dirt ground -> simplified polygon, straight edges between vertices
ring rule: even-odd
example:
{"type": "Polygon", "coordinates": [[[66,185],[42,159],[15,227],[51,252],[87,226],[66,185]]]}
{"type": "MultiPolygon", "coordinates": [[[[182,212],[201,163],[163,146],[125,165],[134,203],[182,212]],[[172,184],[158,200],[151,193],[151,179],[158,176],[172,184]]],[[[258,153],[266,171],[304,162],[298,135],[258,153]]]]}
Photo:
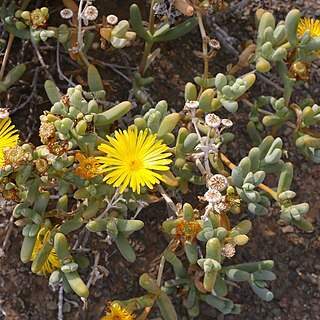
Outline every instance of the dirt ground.
{"type": "MultiPolygon", "coordinates": [[[[224,316],[211,310],[204,305],[200,319],[218,319],[315,320],[320,319],[320,215],[320,167],[303,158],[295,149],[291,140],[291,131],[285,127],[277,133],[283,137],[289,160],[296,166],[293,188],[297,193],[296,201],[310,203],[309,219],[314,223],[315,232],[307,234],[284,224],[279,220],[279,207],[273,206],[266,217],[254,217],[249,243],[243,248],[238,249],[236,257],[230,263],[237,263],[273,259],[275,263],[274,271],[278,278],[270,286],[275,296],[274,300],[268,303],[259,299],[245,283],[233,288],[228,297],[242,305],[242,314],[235,316],[224,316]]],[[[99,319],[108,301],[116,299],[127,299],[144,293],[137,287],[140,273],[152,271],[152,261],[166,248],[167,242],[158,227],[167,217],[165,205],[154,205],[142,211],[139,216],[145,223],[144,229],[133,235],[132,240],[138,259],[133,265],[124,260],[113,244],[109,245],[96,235],[91,235],[84,249],[92,266],[96,251],[100,254],[99,264],[105,266],[110,274],[91,285],[87,311],[82,311],[82,303],[75,294],[64,295],[64,319],[99,319]]],[[[57,303],[59,298],[58,292],[49,287],[47,279],[32,274],[29,265],[25,265],[18,259],[22,238],[20,228],[14,227],[10,235],[8,249],[0,254],[0,318],[28,320],[58,319],[57,303]]],[[[279,19],[283,18],[288,10],[294,7],[301,9],[304,16],[320,17],[320,1],[316,0],[300,1],[248,1],[245,7],[220,13],[205,19],[209,37],[219,39],[223,47],[209,68],[212,75],[225,70],[227,64],[236,62],[237,58],[230,44],[237,52],[245,41],[254,38],[254,12],[259,6],[272,10],[279,19]],[[230,36],[222,43],[220,27],[230,36]]],[[[184,102],[183,93],[185,83],[192,80],[194,76],[202,72],[202,61],[192,53],[202,47],[198,31],[193,31],[190,35],[173,42],[161,44],[161,55],[148,72],[156,78],[149,91],[155,101],[166,99],[172,109],[180,110],[184,102]]],[[[1,103],[13,111],[12,118],[21,132],[22,137],[35,143],[38,126],[37,117],[50,106],[42,86],[48,75],[41,69],[36,69],[39,65],[31,44],[15,40],[9,64],[13,65],[17,62],[25,62],[29,69],[18,84],[0,97],[1,103]]],[[[232,130],[237,138],[227,146],[227,154],[235,163],[248,153],[250,143],[245,127],[248,120],[248,108],[241,103],[237,115],[228,115],[236,124],[232,130]]],[[[102,53],[101,49],[93,50],[88,54],[98,60],[127,67],[121,71],[131,77],[130,67],[135,67],[141,57],[141,41],[137,40],[133,47],[117,51],[102,53]]],[[[120,101],[128,98],[130,83],[111,69],[100,68],[105,84],[108,101],[120,101]]],[[[310,81],[294,94],[296,101],[311,95],[320,104],[320,63],[314,63],[310,69],[310,81]]],[[[121,18],[128,18],[129,5],[134,1],[123,0],[111,1],[96,0],[95,5],[105,14],[115,13],[121,18]]],[[[59,82],[55,62],[55,52],[54,41],[40,45],[40,50],[51,74],[59,82]]],[[[67,54],[61,52],[62,68],[66,75],[77,69],[76,81],[84,82],[85,73],[71,63],[67,54]]],[[[280,95],[273,86],[259,79],[250,91],[252,96],[267,94],[280,95]]],[[[0,208],[0,245],[4,240],[9,227],[10,214],[0,208]]],[[[52,24],[57,23],[60,1],[36,1],[40,6],[47,5],[53,9],[52,24]]],[[[176,298],[175,302],[180,319],[189,319],[184,309],[178,306],[182,301],[176,298]]],[[[244,208],[243,213],[232,219],[236,222],[250,216],[244,208]]],[[[88,280],[91,269],[82,272],[83,278],[88,280]]],[[[139,0],[138,4],[147,13],[145,1],[139,0]]],[[[61,89],[66,90],[67,82],[60,81],[61,89]]],[[[272,73],[271,78],[275,84],[279,81],[272,73]]],[[[155,308],[152,317],[160,316],[155,308]]],[[[164,275],[165,279],[171,275],[169,270],[164,275]]],[[[191,196],[198,197],[195,188],[191,196]]],[[[231,1],[235,4],[241,1],[231,1]]]]}

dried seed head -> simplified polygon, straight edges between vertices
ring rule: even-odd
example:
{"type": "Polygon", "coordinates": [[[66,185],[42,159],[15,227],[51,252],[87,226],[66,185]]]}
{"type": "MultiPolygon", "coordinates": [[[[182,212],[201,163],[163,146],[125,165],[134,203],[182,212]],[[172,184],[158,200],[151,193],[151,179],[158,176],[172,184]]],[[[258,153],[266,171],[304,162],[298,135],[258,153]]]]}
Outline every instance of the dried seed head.
{"type": "Polygon", "coordinates": [[[85,9],[83,14],[84,18],[90,21],[91,21],[95,20],[98,16],[98,9],[94,6],[87,6],[87,8],[85,9]]]}
{"type": "Polygon", "coordinates": [[[73,17],[73,11],[67,8],[64,8],[64,9],[60,11],[60,14],[63,19],[69,19],[73,17]]]}
{"type": "Polygon", "coordinates": [[[228,258],[232,258],[235,254],[236,253],[235,246],[235,245],[231,243],[228,243],[224,245],[221,249],[221,254],[226,257],[228,258]]]}
{"type": "Polygon", "coordinates": [[[217,191],[222,191],[226,189],[229,185],[228,181],[226,177],[220,174],[214,174],[210,179],[208,183],[209,188],[219,190],[217,191]]]}
{"type": "Polygon", "coordinates": [[[225,213],[229,209],[228,205],[224,202],[224,198],[222,201],[213,205],[213,209],[220,214],[225,213]]]}
{"type": "Polygon", "coordinates": [[[14,187],[8,190],[4,189],[2,192],[2,195],[6,200],[18,202],[19,200],[19,189],[16,187],[14,187]]]}
{"type": "Polygon", "coordinates": [[[220,49],[220,44],[217,40],[213,39],[211,39],[208,44],[209,44],[209,45],[212,49],[216,50],[220,49]]]}
{"type": "Polygon", "coordinates": [[[4,108],[0,108],[0,119],[4,119],[8,117],[9,115],[8,109],[4,108]]]}
{"type": "Polygon", "coordinates": [[[307,81],[309,78],[309,71],[308,64],[304,62],[296,61],[295,62],[291,64],[289,72],[291,78],[295,78],[297,80],[307,81]]]}
{"type": "Polygon", "coordinates": [[[216,203],[221,201],[222,200],[222,196],[220,192],[217,190],[213,189],[209,189],[204,195],[205,199],[210,203],[216,203]]]}
{"type": "Polygon", "coordinates": [[[231,120],[227,119],[222,119],[221,122],[224,127],[228,127],[227,128],[232,126],[233,124],[233,122],[231,120]]]}
{"type": "Polygon", "coordinates": [[[49,164],[48,164],[47,160],[46,160],[42,158],[38,158],[35,162],[35,166],[37,171],[41,174],[43,174],[47,172],[49,168],[49,164]]]}
{"type": "Polygon", "coordinates": [[[189,109],[195,109],[199,108],[199,102],[197,101],[187,101],[185,104],[185,106],[189,109]]]}
{"type": "Polygon", "coordinates": [[[65,140],[66,141],[59,140],[57,141],[52,141],[48,143],[47,147],[50,153],[55,156],[61,156],[67,152],[69,143],[65,140]]]}
{"type": "Polygon", "coordinates": [[[113,26],[117,24],[118,22],[118,17],[112,14],[110,15],[108,15],[106,19],[108,24],[113,26]]]}
{"type": "Polygon", "coordinates": [[[64,95],[60,100],[60,102],[61,102],[67,107],[69,107],[71,103],[70,104],[70,99],[68,95],[64,95]]]}
{"type": "Polygon", "coordinates": [[[205,118],[205,122],[209,127],[214,128],[215,128],[215,129],[219,127],[221,123],[221,119],[216,115],[212,113],[213,114],[207,114],[205,118]]]}
{"type": "Polygon", "coordinates": [[[53,123],[51,122],[43,122],[40,127],[39,130],[39,136],[41,140],[41,142],[45,144],[55,137],[55,127],[53,123]]]}
{"type": "Polygon", "coordinates": [[[4,157],[4,161],[5,165],[11,165],[13,169],[17,169],[20,165],[26,163],[33,159],[30,159],[30,155],[20,146],[17,145],[13,147],[8,147],[3,149],[4,157]]]}
{"type": "Polygon", "coordinates": [[[199,108],[199,102],[197,101],[188,101],[190,100],[186,101],[185,106],[185,108],[189,110],[193,110],[199,108]]]}

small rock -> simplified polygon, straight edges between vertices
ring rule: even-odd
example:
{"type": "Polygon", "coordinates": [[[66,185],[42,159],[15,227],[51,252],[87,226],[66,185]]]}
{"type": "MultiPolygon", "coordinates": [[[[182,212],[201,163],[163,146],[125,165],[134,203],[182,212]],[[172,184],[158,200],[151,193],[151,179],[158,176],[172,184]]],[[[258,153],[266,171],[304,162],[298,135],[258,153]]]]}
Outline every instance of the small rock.
{"type": "Polygon", "coordinates": [[[278,263],[278,266],[280,270],[284,272],[288,270],[288,265],[284,263],[278,263]]]}
{"type": "Polygon", "coordinates": [[[71,311],[71,304],[69,302],[65,302],[63,305],[63,313],[67,313],[71,311]]]}
{"type": "Polygon", "coordinates": [[[286,234],[286,233],[290,233],[294,232],[294,227],[290,225],[288,225],[286,226],[281,228],[282,232],[286,234]]]}
{"type": "Polygon", "coordinates": [[[281,314],[281,310],[278,308],[274,308],[273,310],[272,308],[272,312],[275,316],[279,316],[281,314]]]}
{"type": "Polygon", "coordinates": [[[49,301],[47,304],[47,308],[50,310],[56,310],[58,308],[57,303],[53,301],[49,301]]]}

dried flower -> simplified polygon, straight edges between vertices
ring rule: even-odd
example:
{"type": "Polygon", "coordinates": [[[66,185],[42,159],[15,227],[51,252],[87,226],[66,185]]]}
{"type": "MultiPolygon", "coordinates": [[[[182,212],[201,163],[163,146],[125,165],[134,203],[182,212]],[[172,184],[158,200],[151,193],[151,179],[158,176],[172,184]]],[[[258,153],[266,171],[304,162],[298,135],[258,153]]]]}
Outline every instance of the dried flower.
{"type": "Polygon", "coordinates": [[[98,16],[98,10],[95,6],[89,5],[91,6],[87,6],[84,11],[83,15],[85,19],[91,21],[95,20],[98,16]]]}
{"type": "Polygon", "coordinates": [[[230,259],[231,258],[235,255],[236,251],[235,249],[235,245],[231,243],[228,243],[224,245],[221,249],[221,254],[226,257],[230,259]]]}
{"type": "Polygon", "coordinates": [[[228,128],[232,126],[233,126],[233,122],[231,120],[227,119],[222,119],[221,122],[223,126],[228,128]]]}
{"type": "Polygon", "coordinates": [[[79,162],[79,165],[75,168],[74,173],[81,176],[82,178],[86,179],[90,179],[95,177],[99,175],[100,174],[99,167],[100,169],[100,164],[96,158],[90,157],[86,157],[82,154],[81,153],[77,153],[75,157],[75,160],[79,162]]]}
{"type": "Polygon", "coordinates": [[[60,102],[61,102],[67,107],[71,106],[70,105],[70,99],[68,95],[64,95],[60,100],[60,102]]]}
{"type": "Polygon", "coordinates": [[[46,122],[42,122],[40,127],[39,130],[39,136],[42,143],[46,144],[55,137],[55,131],[56,133],[55,127],[53,123],[48,121],[44,121],[46,122]]]}
{"type": "Polygon", "coordinates": [[[7,117],[8,118],[1,119],[0,122],[0,166],[4,166],[4,155],[3,150],[7,147],[12,147],[16,145],[19,138],[19,134],[16,134],[17,130],[15,129],[14,125],[11,125],[11,120],[7,117]]]}
{"type": "Polygon", "coordinates": [[[56,156],[61,156],[67,152],[69,144],[68,141],[56,140],[58,141],[50,141],[47,146],[48,149],[50,153],[56,156]]]}
{"type": "Polygon", "coordinates": [[[47,172],[49,168],[49,164],[48,164],[47,160],[46,160],[42,158],[38,158],[35,162],[35,166],[37,171],[41,174],[43,174],[47,172]]]}
{"type": "Polygon", "coordinates": [[[103,180],[115,187],[121,186],[120,193],[123,193],[126,187],[129,186],[135,192],[139,194],[141,186],[146,186],[150,188],[164,179],[157,171],[166,171],[170,169],[167,165],[171,163],[171,159],[166,159],[172,154],[166,152],[167,146],[156,140],[157,134],[149,134],[148,128],[143,131],[138,131],[137,127],[122,131],[120,130],[115,132],[115,138],[107,136],[110,144],[101,144],[98,149],[106,153],[106,156],[95,157],[101,164],[101,172],[108,172],[103,180]]]}
{"type": "Polygon", "coordinates": [[[210,47],[215,50],[219,50],[220,48],[221,47],[219,42],[215,39],[210,39],[210,41],[208,43],[209,47],[210,47]]]}
{"type": "Polygon", "coordinates": [[[196,109],[200,108],[199,107],[199,102],[197,101],[191,101],[187,100],[184,107],[189,110],[196,109]]]}
{"type": "MultiPolygon", "coordinates": [[[[53,247],[48,256],[48,257],[42,266],[41,269],[42,274],[45,275],[48,273],[50,274],[55,270],[60,267],[59,259],[58,258],[56,252],[54,248],[53,247]]],[[[36,257],[38,253],[44,245],[46,243],[47,239],[50,234],[50,230],[44,227],[42,227],[39,231],[37,237],[30,260],[33,261],[36,257]]]]}
{"type": "Polygon", "coordinates": [[[109,302],[109,305],[106,310],[106,316],[104,316],[99,320],[131,320],[135,318],[135,315],[133,314],[125,308],[120,305],[119,303],[115,302],[109,302]]]}
{"type": "Polygon", "coordinates": [[[215,174],[209,179],[208,184],[209,188],[215,189],[219,191],[222,191],[226,189],[229,185],[228,181],[226,177],[220,174],[215,174]]]}
{"type": "Polygon", "coordinates": [[[5,189],[1,191],[1,195],[7,200],[17,202],[20,200],[19,195],[19,189],[17,187],[13,187],[13,188],[6,190],[8,189],[5,189]]]}
{"type": "Polygon", "coordinates": [[[32,11],[31,10],[30,17],[31,23],[33,28],[35,29],[45,27],[48,16],[48,9],[46,8],[42,8],[40,9],[36,9],[32,11]]]}
{"type": "Polygon", "coordinates": [[[220,192],[217,190],[213,189],[209,189],[204,195],[206,201],[207,201],[212,204],[220,202],[222,200],[222,196],[220,192]]]}
{"type": "Polygon", "coordinates": [[[212,113],[213,114],[207,114],[205,118],[205,123],[210,127],[215,129],[219,127],[221,123],[221,119],[216,115],[212,113]]]}
{"type": "Polygon", "coordinates": [[[225,213],[226,213],[229,208],[228,204],[226,203],[225,202],[225,197],[223,197],[222,201],[214,204],[213,206],[213,210],[220,214],[225,213]]]}
{"type": "Polygon", "coordinates": [[[182,15],[182,14],[173,4],[174,0],[165,0],[162,2],[157,2],[153,7],[155,14],[156,15],[160,18],[164,18],[168,19],[171,24],[174,23],[174,22],[177,17],[182,15]]]}
{"type": "Polygon", "coordinates": [[[0,198],[4,197],[3,198],[10,201],[18,202],[20,201],[19,192],[19,188],[15,185],[14,180],[11,176],[10,174],[9,176],[3,177],[0,181],[0,198]]]}
{"type": "Polygon", "coordinates": [[[190,221],[181,220],[179,224],[176,226],[175,231],[175,237],[176,239],[181,241],[182,245],[186,245],[194,243],[196,240],[197,235],[199,232],[201,228],[200,224],[194,219],[190,221]]]}
{"type": "Polygon", "coordinates": [[[32,155],[27,153],[21,146],[15,145],[16,146],[4,148],[3,152],[4,156],[3,157],[4,161],[4,165],[11,165],[14,170],[18,168],[20,165],[32,160],[32,155]]]}
{"type": "Polygon", "coordinates": [[[295,78],[297,80],[307,81],[309,77],[308,66],[308,64],[304,62],[298,61],[296,61],[292,63],[290,67],[289,72],[291,78],[295,78]]]}
{"type": "Polygon", "coordinates": [[[9,117],[9,114],[8,109],[4,108],[0,108],[0,119],[3,119],[9,117]]]}
{"type": "Polygon", "coordinates": [[[68,8],[65,8],[61,10],[60,13],[61,17],[64,19],[69,19],[73,17],[73,12],[72,10],[68,8]]]}
{"type": "Polygon", "coordinates": [[[199,102],[197,101],[191,101],[187,100],[184,106],[184,112],[188,112],[194,119],[196,112],[196,111],[199,107],[199,102]]]}
{"type": "Polygon", "coordinates": [[[112,14],[110,16],[109,14],[106,18],[106,20],[108,24],[113,26],[117,24],[118,22],[118,17],[112,14]]]}

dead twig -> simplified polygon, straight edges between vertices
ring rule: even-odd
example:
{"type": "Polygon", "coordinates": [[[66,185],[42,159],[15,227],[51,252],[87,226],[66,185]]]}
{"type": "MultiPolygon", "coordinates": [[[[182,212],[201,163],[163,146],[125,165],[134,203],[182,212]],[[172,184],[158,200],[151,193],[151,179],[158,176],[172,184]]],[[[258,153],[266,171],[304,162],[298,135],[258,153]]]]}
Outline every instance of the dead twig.
{"type": "Polygon", "coordinates": [[[13,214],[10,218],[6,233],[5,238],[2,245],[1,249],[4,254],[9,245],[9,240],[12,232],[14,228],[14,219],[13,214]]]}
{"type": "Polygon", "coordinates": [[[41,54],[37,44],[32,40],[31,42],[32,44],[38,59],[42,67],[43,67],[46,74],[49,80],[50,79],[55,85],[55,81],[51,73],[49,72],[48,67],[44,61],[44,60],[41,54]]]}
{"type": "Polygon", "coordinates": [[[97,251],[93,251],[93,252],[95,256],[94,265],[90,268],[92,268],[89,279],[86,285],[87,285],[88,289],[90,288],[91,284],[94,285],[98,279],[100,279],[109,275],[109,271],[103,266],[99,265],[100,253],[97,251]]]}
{"type": "Polygon", "coordinates": [[[58,320],[63,320],[63,293],[64,291],[63,286],[64,285],[60,284],[59,291],[58,309],[58,320]]]}

